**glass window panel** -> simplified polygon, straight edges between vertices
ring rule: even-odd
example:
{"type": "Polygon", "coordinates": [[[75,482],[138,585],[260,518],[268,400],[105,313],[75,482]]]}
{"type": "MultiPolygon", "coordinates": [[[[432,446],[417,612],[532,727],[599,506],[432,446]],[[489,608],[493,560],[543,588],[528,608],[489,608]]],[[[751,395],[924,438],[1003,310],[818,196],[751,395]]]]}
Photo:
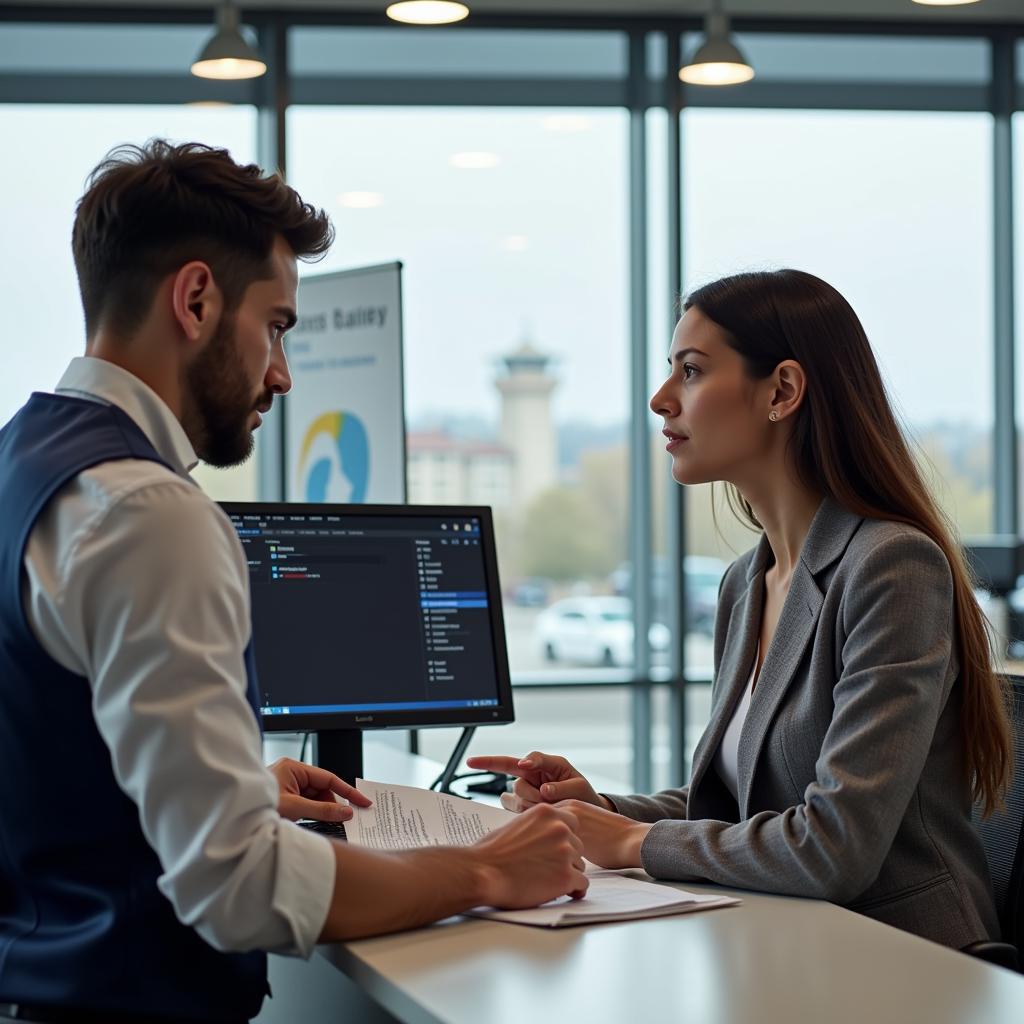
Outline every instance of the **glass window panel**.
{"type": "Polygon", "coordinates": [[[677,787],[686,782],[691,773],[694,752],[710,716],[711,700],[711,686],[706,684],[688,683],[685,691],[686,727],[683,748],[684,768],[682,779],[671,773],[670,727],[671,703],[669,689],[664,686],[655,686],[652,691],[652,792],[671,787],[677,787]]]}
{"type": "Polygon", "coordinates": [[[1024,109],[1024,40],[1017,42],[1016,51],[1016,75],[1018,84],[1016,105],[1018,109],[1024,109]]]}
{"type": "MultiPolygon", "coordinates": [[[[651,568],[652,619],[674,631],[679,627],[672,614],[671,587],[685,586],[686,628],[685,651],[687,677],[710,680],[712,672],[712,639],[718,584],[728,562],[750,545],[751,534],[731,522],[727,513],[722,515],[719,530],[711,518],[710,487],[687,487],[691,501],[686,515],[698,517],[698,525],[690,529],[689,535],[709,539],[697,552],[687,552],[679,569],[673,569],[667,558],[669,517],[675,514],[677,497],[672,492],[680,486],[673,480],[660,417],[651,414],[651,486],[653,525],[653,544],[651,568]]],[[[667,184],[667,113],[654,109],[647,114],[648,142],[648,313],[649,396],[660,387],[668,371],[666,362],[680,297],[671,291],[668,276],[668,222],[665,199],[667,184]]],[[[652,652],[652,674],[660,680],[667,672],[669,660],[666,652],[655,648],[652,652]]]]}
{"type": "Polygon", "coordinates": [[[646,59],[646,73],[649,80],[658,81],[665,76],[667,65],[667,39],[664,33],[658,32],[647,33],[645,45],[646,59]]]}
{"type": "MultiPolygon", "coordinates": [[[[6,352],[16,349],[16,358],[7,358],[7,385],[0,396],[0,424],[9,420],[33,390],[52,390],[70,359],[84,351],[85,341],[80,300],[70,246],[75,205],[84,190],[87,175],[114,145],[160,136],[179,141],[198,141],[227,147],[238,160],[252,161],[255,149],[255,111],[251,106],[211,109],[193,107],[0,105],[0,132],[10,152],[21,154],[21,159],[4,162],[0,172],[0,214],[6,238],[18,241],[0,250],[0,279],[4,280],[7,326],[6,352]]],[[[252,462],[236,471],[203,471],[203,483],[218,497],[255,497],[252,462]]]]}
{"type": "Polygon", "coordinates": [[[428,47],[422,30],[389,26],[385,28],[296,28],[289,33],[290,65],[293,75],[332,75],[362,77],[422,76],[508,78],[576,78],[623,79],[628,73],[628,49],[626,35],[617,32],[431,29],[428,47]]]}
{"type": "Polygon", "coordinates": [[[0,72],[7,74],[84,73],[110,73],[143,75],[166,74],[186,74],[213,31],[212,17],[209,25],[19,24],[5,24],[0,32],[0,72]]]}
{"type": "MultiPolygon", "coordinates": [[[[1024,182],[1021,177],[1024,166],[1024,113],[1015,113],[1013,117],[1014,215],[1015,269],[1014,280],[1015,296],[1015,387],[1019,485],[1018,533],[1022,534],[1022,510],[1024,506],[1024,438],[1020,426],[1024,419],[1024,182]]],[[[1016,590],[1007,597],[1005,632],[1008,642],[1005,649],[1007,670],[1019,674],[1024,673],[1024,579],[1020,579],[1016,590]]],[[[1020,62],[1024,55],[1024,43],[1018,49],[1018,71],[1024,82],[1024,70],[1020,62]]],[[[985,609],[994,618],[1001,618],[1004,610],[989,607],[985,609]]],[[[1005,645],[999,643],[996,648],[1002,653],[1005,645]]]]}
{"type": "MultiPolygon", "coordinates": [[[[990,49],[985,39],[889,37],[850,35],[820,35],[756,33],[736,33],[735,41],[757,71],[757,82],[803,82],[812,81],[833,83],[882,82],[913,84],[985,85],[990,77],[990,49]]],[[[683,54],[689,57],[703,41],[702,33],[687,33],[683,42],[683,54]]]]}
{"type": "MultiPolygon", "coordinates": [[[[478,728],[466,756],[477,754],[505,754],[522,756],[534,750],[564,756],[599,788],[616,792],[631,792],[632,757],[631,694],[628,687],[570,687],[553,689],[528,687],[516,687],[514,698],[516,721],[508,726],[478,728]]],[[[460,733],[453,729],[425,729],[418,732],[420,753],[441,762],[446,762],[460,733]]]]}
{"type": "Polygon", "coordinates": [[[495,509],[512,667],[517,674],[622,666],[630,644],[626,629],[597,615],[616,591],[615,569],[625,560],[628,489],[627,421],[628,331],[626,115],[623,111],[297,108],[289,112],[290,178],[306,198],[332,208],[339,240],[316,272],[399,259],[403,262],[406,392],[411,501],[491,504],[495,509]],[[544,609],[562,598],[582,599],[588,626],[570,638],[544,609]],[[452,167],[451,155],[466,151],[493,153],[498,163],[484,171],[452,167]],[[350,191],[375,192],[377,205],[357,209],[345,204],[350,191]],[[490,477],[472,472],[486,458],[490,477]]]}
{"type": "MultiPolygon", "coordinates": [[[[793,266],[819,275],[843,292],[863,321],[898,409],[927,456],[924,470],[963,535],[991,532],[992,520],[991,119],[981,114],[724,111],[691,110],[685,115],[684,160],[685,262],[688,287],[737,270],[793,266]]],[[[729,561],[756,541],[720,507],[715,526],[709,487],[688,488],[688,552],[729,561]]],[[[710,662],[710,644],[688,650],[688,671],[710,662]]]]}
{"type": "MultiPolygon", "coordinates": [[[[666,199],[668,183],[668,113],[662,109],[651,109],[646,114],[647,146],[647,254],[648,376],[646,394],[648,400],[664,379],[665,360],[673,327],[676,300],[669,277],[669,228],[666,199]]],[[[659,418],[648,412],[650,436],[652,522],[651,583],[651,620],[658,625],[651,639],[657,639],[661,627],[668,627],[668,639],[665,648],[651,643],[651,676],[662,679],[668,672],[670,663],[669,646],[677,643],[675,636],[677,625],[673,618],[670,588],[679,584],[676,575],[672,573],[667,555],[670,482],[659,418]]]]}

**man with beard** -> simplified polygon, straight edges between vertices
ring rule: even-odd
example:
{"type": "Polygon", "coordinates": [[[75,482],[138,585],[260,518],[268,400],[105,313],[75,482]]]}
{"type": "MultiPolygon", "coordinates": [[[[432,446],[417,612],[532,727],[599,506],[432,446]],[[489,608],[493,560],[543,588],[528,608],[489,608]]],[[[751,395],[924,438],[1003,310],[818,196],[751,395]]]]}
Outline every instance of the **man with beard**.
{"type": "Polygon", "coordinates": [[[240,1021],[257,1014],[266,990],[265,950],[309,955],[315,943],[419,925],[482,904],[526,906],[587,888],[573,815],[545,806],[471,847],[381,854],[330,841],[287,820],[307,816],[343,821],[365,797],[325,770],[286,759],[266,769],[261,762],[245,556],[229,521],[187,475],[198,459],[228,467],[248,457],[262,413],[291,386],[282,338],[296,318],[297,259],[315,258],[328,250],[332,234],[328,219],[275,177],[235,164],[224,150],[157,141],[116,151],[96,169],[76,212],[73,247],[85,315],[87,354],[72,361],[53,395],[35,394],[0,433],[0,490],[5,503],[0,535],[0,1019],[73,1022],[240,1021]]]}

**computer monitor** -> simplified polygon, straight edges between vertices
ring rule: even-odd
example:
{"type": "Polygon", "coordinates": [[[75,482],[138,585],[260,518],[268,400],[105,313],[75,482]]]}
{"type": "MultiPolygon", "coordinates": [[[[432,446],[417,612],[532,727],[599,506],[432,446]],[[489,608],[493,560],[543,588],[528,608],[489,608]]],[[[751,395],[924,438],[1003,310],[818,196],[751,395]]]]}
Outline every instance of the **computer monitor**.
{"type": "Polygon", "coordinates": [[[253,635],[261,719],[266,731],[316,731],[318,763],[349,781],[362,774],[362,730],[500,724],[514,720],[491,512],[488,507],[449,507],[226,502],[221,505],[235,527],[247,556],[251,594],[253,635]]]}

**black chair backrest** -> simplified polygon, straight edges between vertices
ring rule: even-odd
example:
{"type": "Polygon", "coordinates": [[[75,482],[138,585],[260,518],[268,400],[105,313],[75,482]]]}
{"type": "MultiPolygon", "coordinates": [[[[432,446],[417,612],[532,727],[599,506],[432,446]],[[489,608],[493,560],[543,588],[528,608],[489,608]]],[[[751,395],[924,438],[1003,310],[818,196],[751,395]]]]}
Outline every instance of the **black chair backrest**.
{"type": "Polygon", "coordinates": [[[1012,689],[1012,722],[1014,737],[1014,761],[1011,781],[1006,794],[1005,808],[983,820],[975,808],[974,824],[981,838],[987,858],[1003,934],[1001,939],[1016,946],[1024,959],[1024,893],[1021,888],[1024,871],[1024,764],[1024,676],[1009,676],[1012,689]]]}

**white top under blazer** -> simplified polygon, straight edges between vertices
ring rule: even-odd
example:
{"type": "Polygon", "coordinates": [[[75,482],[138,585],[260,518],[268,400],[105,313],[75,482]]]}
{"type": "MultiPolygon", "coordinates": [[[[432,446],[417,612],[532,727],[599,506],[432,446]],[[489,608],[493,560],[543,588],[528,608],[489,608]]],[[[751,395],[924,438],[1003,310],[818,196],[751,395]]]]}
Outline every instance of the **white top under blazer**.
{"type": "Polygon", "coordinates": [[[738,799],[738,761],[739,741],[749,709],[758,666],[760,646],[758,645],[754,658],[748,683],[728,725],[714,760],[714,767],[734,799],[738,799]]]}

